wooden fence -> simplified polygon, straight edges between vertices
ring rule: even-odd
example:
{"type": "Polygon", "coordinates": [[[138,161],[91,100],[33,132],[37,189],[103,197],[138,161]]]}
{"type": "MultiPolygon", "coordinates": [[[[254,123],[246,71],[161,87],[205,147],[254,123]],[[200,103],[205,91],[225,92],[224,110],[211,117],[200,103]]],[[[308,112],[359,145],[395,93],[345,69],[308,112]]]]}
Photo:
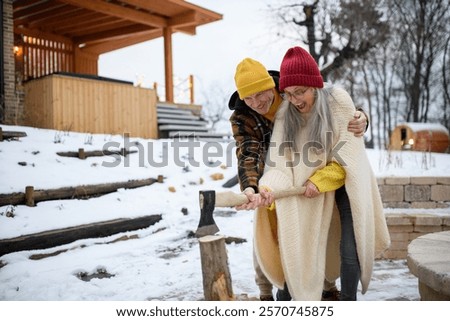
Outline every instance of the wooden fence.
{"type": "Polygon", "coordinates": [[[54,73],[63,71],[68,72],[74,69],[74,63],[73,44],[67,41],[43,39],[39,37],[23,36],[20,44],[23,48],[22,65],[23,63],[23,80],[27,80],[40,77],[54,73]]]}
{"type": "Polygon", "coordinates": [[[89,133],[122,134],[128,133],[132,137],[150,138],[154,139],[158,138],[156,106],[156,95],[155,90],[135,87],[132,84],[99,77],[90,76],[59,74],[54,74],[37,79],[25,83],[25,124],[29,126],[67,131],[73,131],[89,133]]]}

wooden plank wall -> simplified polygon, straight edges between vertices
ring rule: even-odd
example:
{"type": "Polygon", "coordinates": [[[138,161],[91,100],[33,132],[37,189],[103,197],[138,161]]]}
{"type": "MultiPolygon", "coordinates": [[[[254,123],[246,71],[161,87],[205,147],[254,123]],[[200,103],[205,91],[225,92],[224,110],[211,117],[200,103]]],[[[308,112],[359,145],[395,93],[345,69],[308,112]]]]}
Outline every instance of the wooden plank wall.
{"type": "Polygon", "coordinates": [[[130,84],[82,78],[62,75],[51,75],[42,78],[33,80],[26,83],[25,111],[26,125],[54,129],[65,131],[73,131],[91,133],[120,134],[128,134],[132,137],[137,137],[157,139],[156,93],[153,89],[139,88],[130,84]]]}
{"type": "Polygon", "coordinates": [[[50,106],[53,100],[52,81],[51,77],[45,77],[40,79],[25,83],[24,88],[25,96],[24,105],[24,121],[26,126],[31,126],[41,128],[53,128],[53,108],[50,106]]]}
{"type": "Polygon", "coordinates": [[[74,55],[75,59],[74,60],[74,67],[72,71],[75,73],[82,74],[98,75],[98,60],[99,56],[100,55],[87,52],[84,52],[77,48],[75,48],[74,55]]]}

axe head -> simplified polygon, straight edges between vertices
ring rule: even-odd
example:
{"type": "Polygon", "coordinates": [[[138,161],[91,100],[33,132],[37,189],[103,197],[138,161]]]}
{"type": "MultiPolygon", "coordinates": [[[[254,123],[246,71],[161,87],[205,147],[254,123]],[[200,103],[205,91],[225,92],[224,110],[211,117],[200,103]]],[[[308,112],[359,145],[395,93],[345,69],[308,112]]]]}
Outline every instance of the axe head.
{"type": "Polygon", "coordinates": [[[214,221],[213,214],[215,206],[215,202],[216,194],[214,190],[208,190],[204,191],[199,191],[200,214],[200,219],[198,227],[196,233],[196,237],[202,237],[208,235],[213,235],[219,231],[219,229],[214,221]]]}

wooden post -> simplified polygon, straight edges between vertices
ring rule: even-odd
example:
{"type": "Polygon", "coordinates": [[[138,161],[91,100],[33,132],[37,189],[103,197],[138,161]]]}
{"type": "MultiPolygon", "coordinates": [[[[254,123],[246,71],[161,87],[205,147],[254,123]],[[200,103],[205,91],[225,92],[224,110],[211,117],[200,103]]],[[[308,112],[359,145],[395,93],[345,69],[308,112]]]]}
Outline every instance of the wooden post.
{"type": "Polygon", "coordinates": [[[78,153],[78,158],[81,159],[86,159],[86,155],[84,150],[83,148],[79,148],[78,153]]]}
{"type": "Polygon", "coordinates": [[[190,97],[190,103],[193,104],[194,104],[194,79],[193,75],[190,75],[189,77],[189,81],[190,97]]]}
{"type": "Polygon", "coordinates": [[[32,207],[36,206],[35,205],[34,198],[34,187],[32,186],[26,186],[25,193],[26,205],[32,207]]]}
{"type": "Polygon", "coordinates": [[[3,131],[1,127],[0,128],[0,141],[3,141],[3,131]]]}
{"type": "Polygon", "coordinates": [[[153,84],[153,88],[155,92],[157,101],[160,101],[158,94],[158,86],[157,82],[154,82],[153,84]]]}
{"type": "Polygon", "coordinates": [[[166,93],[165,102],[174,102],[173,81],[173,71],[172,48],[172,27],[165,27],[163,30],[164,42],[164,46],[165,68],[165,89],[166,93]]]}
{"type": "Polygon", "coordinates": [[[205,300],[210,301],[228,301],[235,300],[233,293],[231,277],[228,266],[228,260],[225,245],[225,237],[221,235],[207,235],[199,239],[201,258],[203,281],[203,287],[205,300]]]}

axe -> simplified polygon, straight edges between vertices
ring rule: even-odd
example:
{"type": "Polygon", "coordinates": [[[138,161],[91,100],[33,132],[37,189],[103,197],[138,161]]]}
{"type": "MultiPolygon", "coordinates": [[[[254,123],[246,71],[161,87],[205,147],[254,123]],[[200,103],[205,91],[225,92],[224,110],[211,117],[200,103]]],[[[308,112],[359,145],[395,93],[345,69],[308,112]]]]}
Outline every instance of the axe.
{"type": "MultiPolygon", "coordinates": [[[[213,190],[204,190],[199,192],[200,214],[201,214],[199,223],[195,236],[200,237],[208,235],[213,235],[219,231],[219,229],[214,221],[213,214],[215,207],[232,207],[241,205],[247,203],[248,199],[246,195],[242,193],[235,193],[231,191],[221,192],[216,192],[213,190]]],[[[276,199],[304,194],[305,190],[305,186],[301,186],[297,187],[292,187],[288,189],[279,191],[273,191],[274,197],[276,199]]]]}

